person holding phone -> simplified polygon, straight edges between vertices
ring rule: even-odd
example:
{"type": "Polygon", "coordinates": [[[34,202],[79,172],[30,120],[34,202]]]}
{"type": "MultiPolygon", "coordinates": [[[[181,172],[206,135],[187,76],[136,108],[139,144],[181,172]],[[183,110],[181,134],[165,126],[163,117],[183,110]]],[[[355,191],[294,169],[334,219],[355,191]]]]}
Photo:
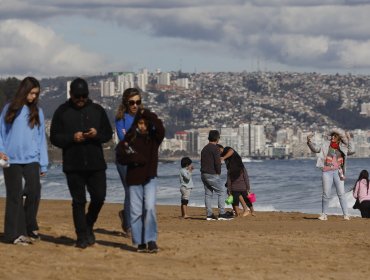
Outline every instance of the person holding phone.
{"type": "Polygon", "coordinates": [[[66,176],[69,190],[72,198],[72,208],[74,225],[77,236],[76,247],[83,249],[95,243],[95,236],[93,232],[93,227],[97,219],[104,202],[106,194],[106,170],[107,166],[104,157],[102,144],[108,142],[112,137],[113,131],[105,110],[99,105],[93,102],[88,98],[89,94],[88,85],[84,79],[78,78],[70,84],[70,99],[58,107],[53,116],[50,131],[50,139],[52,144],[63,150],[63,170],[66,176]],[[86,188],[89,193],[91,199],[87,213],[85,213],[86,199],[86,188]]]}

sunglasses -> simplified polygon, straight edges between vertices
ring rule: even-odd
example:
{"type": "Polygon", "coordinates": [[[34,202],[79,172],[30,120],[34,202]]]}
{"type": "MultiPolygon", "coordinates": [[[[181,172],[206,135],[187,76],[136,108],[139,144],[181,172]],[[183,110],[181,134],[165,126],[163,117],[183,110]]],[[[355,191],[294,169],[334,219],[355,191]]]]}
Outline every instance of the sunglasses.
{"type": "Polygon", "coordinates": [[[135,101],[133,100],[129,100],[128,103],[129,106],[132,106],[136,104],[137,106],[141,105],[141,100],[137,100],[135,101]]]}
{"type": "Polygon", "coordinates": [[[82,94],[80,95],[74,95],[73,97],[76,99],[82,99],[80,98],[84,99],[88,98],[88,94],[82,94]]]}

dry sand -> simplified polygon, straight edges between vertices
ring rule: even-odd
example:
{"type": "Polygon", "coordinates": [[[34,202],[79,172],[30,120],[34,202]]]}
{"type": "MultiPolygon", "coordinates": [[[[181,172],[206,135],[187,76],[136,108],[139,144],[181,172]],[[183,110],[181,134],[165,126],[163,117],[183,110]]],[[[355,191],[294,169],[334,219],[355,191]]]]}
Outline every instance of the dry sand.
{"type": "MultiPolygon", "coordinates": [[[[95,228],[97,244],[84,250],[75,248],[74,243],[75,236],[72,221],[70,201],[54,201],[42,200],[38,217],[42,240],[32,245],[26,246],[7,244],[0,241],[0,279],[97,279],[288,279],[370,279],[369,253],[370,249],[370,220],[355,218],[347,222],[338,216],[329,216],[329,221],[318,221],[315,215],[298,213],[260,212],[254,217],[250,216],[229,221],[205,221],[204,216],[205,211],[201,208],[190,208],[191,219],[179,219],[179,207],[167,206],[158,206],[159,244],[160,252],[156,254],[137,253],[129,240],[120,234],[120,224],[117,213],[120,208],[120,204],[105,204],[95,228]]],[[[2,241],[4,210],[4,199],[0,199],[0,232],[2,241]]]]}

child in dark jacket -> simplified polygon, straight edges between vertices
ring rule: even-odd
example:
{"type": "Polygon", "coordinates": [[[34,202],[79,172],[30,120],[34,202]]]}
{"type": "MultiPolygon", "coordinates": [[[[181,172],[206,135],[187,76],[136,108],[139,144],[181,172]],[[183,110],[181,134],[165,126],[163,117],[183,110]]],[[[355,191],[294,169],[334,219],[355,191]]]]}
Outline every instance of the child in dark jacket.
{"type": "Polygon", "coordinates": [[[130,218],[133,244],[138,245],[137,251],[155,253],[159,250],[156,243],[157,239],[156,198],[157,178],[158,156],[158,150],[160,145],[164,138],[165,130],[162,121],[153,113],[146,109],[137,112],[134,122],[125,139],[118,144],[117,153],[117,159],[121,164],[127,164],[127,184],[129,188],[130,196],[130,218]],[[120,162],[124,158],[124,162],[120,162]]]}

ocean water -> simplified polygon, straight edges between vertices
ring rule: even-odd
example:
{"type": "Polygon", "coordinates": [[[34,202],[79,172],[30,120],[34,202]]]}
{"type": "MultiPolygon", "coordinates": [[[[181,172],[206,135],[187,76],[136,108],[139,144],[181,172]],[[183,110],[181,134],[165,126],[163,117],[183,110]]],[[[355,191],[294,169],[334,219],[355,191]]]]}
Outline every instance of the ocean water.
{"type": "MultiPolygon", "coordinates": [[[[315,167],[316,160],[310,159],[292,159],[290,160],[268,160],[245,163],[250,178],[252,191],[256,194],[257,200],[254,204],[256,211],[277,211],[288,212],[321,213],[321,196],[322,192],[321,179],[321,171],[315,167]]],[[[161,205],[180,205],[179,179],[178,174],[180,165],[179,160],[175,162],[158,163],[158,189],[157,203],[161,205]]],[[[61,165],[51,165],[46,177],[42,179],[42,199],[50,199],[69,200],[70,197],[65,178],[61,165]]],[[[107,183],[108,187],[106,201],[114,203],[123,203],[124,193],[115,165],[110,163],[107,170],[107,183]]],[[[348,164],[345,185],[347,191],[351,190],[362,169],[370,170],[370,159],[362,159],[348,158],[348,164]]],[[[193,179],[195,187],[192,191],[189,202],[189,206],[204,207],[204,188],[200,178],[200,163],[195,160],[194,165],[193,179]]],[[[333,185],[329,213],[334,214],[341,214],[341,210],[334,186],[333,185]]],[[[346,195],[350,214],[359,216],[359,211],[351,209],[355,201],[350,191],[346,195]]],[[[0,197],[5,197],[4,177],[0,173],[0,197]]],[[[223,164],[221,179],[226,182],[226,170],[223,164]]],[[[214,195],[213,206],[217,208],[217,197],[214,195]]]]}

